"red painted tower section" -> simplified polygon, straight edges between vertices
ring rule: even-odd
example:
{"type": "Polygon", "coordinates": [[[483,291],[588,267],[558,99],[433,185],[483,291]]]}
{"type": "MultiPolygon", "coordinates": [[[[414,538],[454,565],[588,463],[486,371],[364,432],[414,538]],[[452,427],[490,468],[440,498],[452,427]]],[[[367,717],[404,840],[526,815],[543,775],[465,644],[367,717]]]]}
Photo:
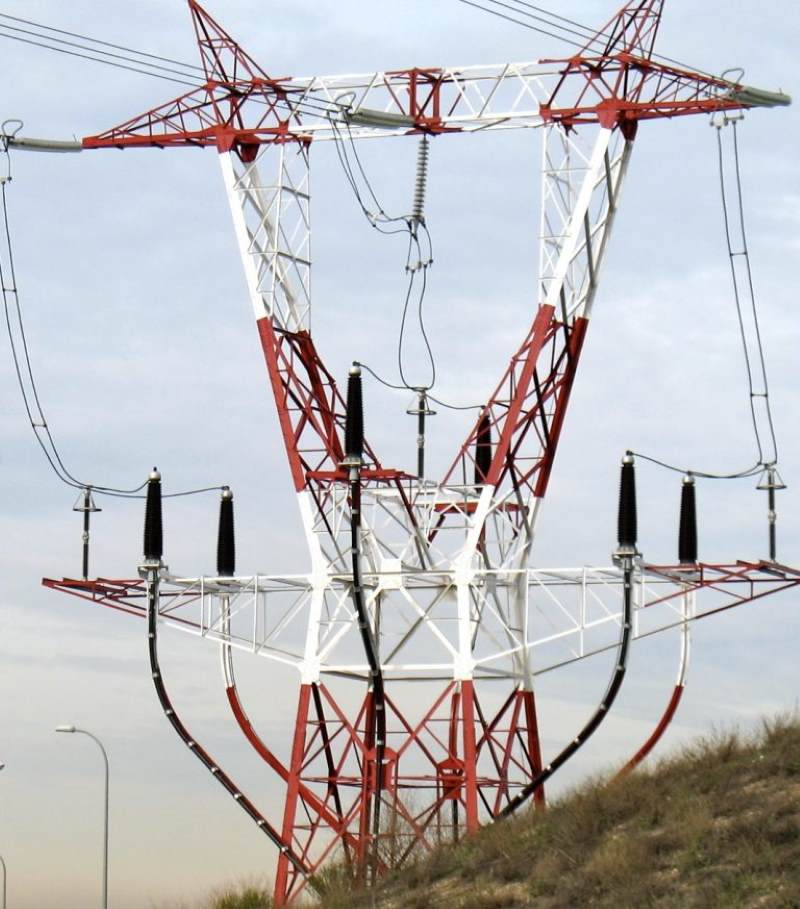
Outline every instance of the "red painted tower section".
{"type": "MultiPolygon", "coordinates": [[[[547,490],[589,322],[601,260],[617,204],[617,195],[639,121],[745,108],[740,86],[652,61],[662,10],[661,1],[627,3],[579,53],[558,62],[559,72],[537,115],[567,143],[576,131],[592,128],[602,133],[595,157],[585,165],[598,175],[572,202],[580,217],[565,220],[574,247],[559,239],[530,326],[434,494],[405,471],[384,468],[368,444],[357,476],[362,492],[397,503],[395,518],[410,536],[418,576],[446,572],[433,554],[453,528],[467,527],[464,549],[450,551],[452,577],[446,594],[461,611],[458,651],[452,678],[415,689],[426,692],[409,698],[401,670],[387,677],[385,702],[377,703],[375,680],[352,668],[338,669],[324,680],[304,665],[289,752],[264,743],[247,717],[231,678],[227,690],[232,712],[248,741],[286,786],[274,900],[279,907],[295,899],[326,860],[336,855],[361,876],[399,866],[411,856],[474,830],[499,815],[512,796],[543,770],[532,669],[504,678],[502,697],[490,685],[491,662],[484,675],[462,658],[478,638],[484,612],[464,622],[462,595],[469,599],[469,571],[521,573],[527,568],[538,507],[547,490]],[[359,695],[340,695],[336,673],[358,681],[359,695]],[[388,740],[380,747],[378,713],[384,711],[388,740]],[[384,805],[381,830],[374,830],[375,801],[384,805]],[[616,158],[608,149],[618,138],[624,148],[616,158]]],[[[314,344],[299,298],[307,263],[301,253],[280,251],[281,229],[275,222],[283,197],[273,206],[255,169],[264,148],[273,147],[281,155],[282,181],[290,165],[305,162],[316,134],[309,119],[321,95],[312,81],[271,78],[195,0],[188,0],[206,78],[203,85],[106,132],[83,140],[84,149],[207,146],[216,148],[229,167],[229,193],[260,213],[254,222],[237,222],[245,264],[259,242],[263,249],[250,281],[258,328],[293,483],[301,503],[315,560],[327,552],[329,575],[347,577],[346,548],[339,547],[340,525],[352,507],[344,455],[345,402],[314,344]]],[[[388,112],[403,118],[407,134],[449,134],[469,131],[454,119],[464,102],[451,72],[431,67],[384,74],[388,112]]],[[[136,582],[51,584],[138,615],[136,582]]],[[[303,184],[286,182],[281,190],[302,212],[308,196],[303,184]]],[[[428,608],[432,615],[441,603],[431,593],[428,608]]],[[[397,662],[393,651],[384,654],[387,668],[397,662]]],[[[486,610],[499,609],[485,592],[486,610]]],[[[331,101],[334,115],[347,115],[331,101]]]]}

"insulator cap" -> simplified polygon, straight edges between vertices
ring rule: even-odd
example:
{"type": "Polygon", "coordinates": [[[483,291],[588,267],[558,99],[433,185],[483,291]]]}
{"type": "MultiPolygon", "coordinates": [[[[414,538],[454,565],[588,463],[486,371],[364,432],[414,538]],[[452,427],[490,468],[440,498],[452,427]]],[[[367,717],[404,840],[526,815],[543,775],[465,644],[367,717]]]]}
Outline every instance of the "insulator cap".
{"type": "Polygon", "coordinates": [[[229,577],[235,575],[235,545],[233,495],[229,487],[223,487],[220,503],[217,546],[217,575],[229,577]]]}
{"type": "Polygon", "coordinates": [[[618,541],[620,548],[635,550],[637,538],[637,516],[634,462],[632,456],[628,455],[623,459],[621,469],[618,520],[618,541]]]}
{"type": "Polygon", "coordinates": [[[490,417],[488,413],[482,415],[479,421],[475,444],[475,462],[474,481],[475,485],[485,484],[491,467],[493,453],[492,444],[492,426],[490,417]]]}
{"type": "Polygon", "coordinates": [[[695,482],[691,475],[686,475],[683,480],[681,496],[678,547],[680,565],[691,565],[697,562],[698,553],[696,507],[695,482]]]}
{"type": "Polygon", "coordinates": [[[161,476],[155,467],[149,476],[147,487],[144,529],[144,556],[147,561],[160,562],[163,554],[162,507],[161,476]]]}
{"type": "Polygon", "coordinates": [[[361,371],[358,366],[354,366],[349,369],[347,392],[347,404],[345,430],[345,447],[346,463],[356,465],[362,463],[363,453],[363,412],[361,371]]]}

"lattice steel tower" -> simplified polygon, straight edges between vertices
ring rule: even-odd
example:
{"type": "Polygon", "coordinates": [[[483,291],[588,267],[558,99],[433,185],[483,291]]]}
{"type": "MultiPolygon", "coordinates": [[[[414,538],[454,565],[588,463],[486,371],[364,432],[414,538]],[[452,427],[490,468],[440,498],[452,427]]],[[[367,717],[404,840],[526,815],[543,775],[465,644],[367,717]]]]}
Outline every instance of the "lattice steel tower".
{"type": "MultiPolygon", "coordinates": [[[[141,580],[47,581],[52,586],[139,614],[148,612],[154,676],[169,717],[189,746],[280,848],[275,893],[278,906],[296,897],[325,859],[336,854],[366,876],[400,864],[414,851],[474,830],[530,796],[542,800],[544,777],[534,694],[536,673],[615,646],[625,619],[620,591],[626,568],[632,572],[633,638],[665,628],[683,628],[696,617],[799,582],[797,572],[757,560],[727,565],[650,566],[624,553],[617,568],[556,570],[531,568],[537,521],[549,481],[639,121],[779,105],[789,99],[658,62],[653,55],[663,3],[629,2],[572,58],[556,61],[449,69],[435,68],[328,77],[272,79],[195,1],[188,0],[206,79],[197,89],[97,136],[83,139],[83,149],[206,146],[217,149],[309,552],[309,570],[300,576],[234,574],[231,550],[225,548],[217,576],[187,579],[166,574],[152,526],[141,580]],[[475,131],[541,128],[543,139],[540,268],[532,320],[481,413],[455,448],[451,466],[439,482],[386,466],[352,422],[346,439],[346,403],[331,372],[322,362],[310,330],[310,152],[316,142],[333,140],[337,124],[346,123],[353,138],[403,135],[440,137],[442,143],[475,131]],[[243,733],[285,785],[284,817],[272,826],[186,731],[164,689],[154,643],[163,622],[220,642],[228,699],[243,733]],[[240,703],[233,674],[232,648],[252,649],[293,672],[299,683],[293,741],[287,755],[259,738],[240,703]],[[698,606],[694,592],[706,589],[709,603],[698,606]],[[543,610],[554,627],[539,627],[543,610]]],[[[359,408],[359,376],[350,376],[350,421],[359,408]]],[[[158,476],[150,484],[152,510],[157,508],[158,476]]]]}

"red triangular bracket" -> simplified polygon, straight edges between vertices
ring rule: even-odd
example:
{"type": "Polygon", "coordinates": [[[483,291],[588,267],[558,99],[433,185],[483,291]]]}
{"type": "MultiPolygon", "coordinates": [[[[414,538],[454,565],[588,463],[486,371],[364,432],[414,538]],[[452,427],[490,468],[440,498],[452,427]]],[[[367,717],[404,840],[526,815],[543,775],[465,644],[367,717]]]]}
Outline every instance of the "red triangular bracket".
{"type": "Polygon", "coordinates": [[[269,77],[253,59],[239,45],[200,5],[196,0],[188,0],[197,41],[207,82],[228,84],[258,80],[269,81],[269,77]]]}
{"type": "Polygon", "coordinates": [[[582,55],[609,57],[621,53],[628,53],[647,61],[651,58],[663,10],[663,0],[635,0],[625,5],[583,48],[582,55]]]}
{"type": "Polygon", "coordinates": [[[298,114],[292,103],[293,90],[282,80],[271,79],[239,45],[195,0],[188,0],[206,80],[203,85],[99,135],[85,138],[82,143],[85,148],[137,147],[211,146],[223,151],[235,150],[243,160],[252,160],[260,143],[307,142],[308,138],[301,133],[298,114]]]}
{"type": "Polygon", "coordinates": [[[742,86],[699,73],[653,62],[652,56],[663,10],[663,0],[634,0],[627,4],[572,58],[545,62],[565,64],[561,77],[549,100],[541,109],[542,118],[571,129],[583,124],[598,123],[607,128],[619,127],[628,138],[633,138],[639,121],[719,111],[740,109],[747,106],[737,94],[742,86]]]}

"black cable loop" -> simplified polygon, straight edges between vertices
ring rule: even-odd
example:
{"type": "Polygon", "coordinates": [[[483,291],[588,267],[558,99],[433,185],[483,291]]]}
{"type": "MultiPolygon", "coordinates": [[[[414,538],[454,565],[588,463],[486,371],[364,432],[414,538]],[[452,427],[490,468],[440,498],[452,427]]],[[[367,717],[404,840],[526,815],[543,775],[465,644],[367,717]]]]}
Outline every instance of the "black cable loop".
{"type": "Polygon", "coordinates": [[[422,287],[419,298],[417,312],[419,328],[423,339],[429,360],[431,369],[431,378],[429,384],[424,388],[427,391],[435,386],[437,373],[435,360],[424,322],[423,311],[423,306],[427,285],[427,265],[422,268],[422,287]]]}
{"type": "Polygon", "coordinates": [[[736,253],[734,251],[731,233],[724,169],[724,154],[721,131],[718,127],[717,133],[719,178],[724,224],[724,229],[731,273],[734,298],[745,363],[749,395],[749,404],[755,439],[758,451],[758,458],[759,462],[763,461],[763,453],[757,421],[754,397],[754,384],[745,328],[735,264],[736,253]]]}
{"type": "MultiPolygon", "coordinates": [[[[367,372],[382,385],[392,390],[405,391],[411,390],[416,391],[421,390],[416,388],[409,389],[408,386],[394,384],[386,380],[365,363],[361,361],[354,361],[354,365],[359,367],[367,372]]],[[[445,408],[456,411],[477,410],[484,410],[485,404],[467,405],[454,405],[446,402],[435,397],[426,390],[426,395],[428,399],[445,408]]]]}
{"type": "Polygon", "coordinates": [[[764,465],[758,463],[747,469],[736,473],[724,474],[714,473],[673,465],[637,451],[630,450],[626,453],[638,459],[647,461],[672,472],[693,476],[704,479],[717,480],[732,480],[748,478],[759,475],[763,469],[764,465]]]}
{"type": "MultiPolygon", "coordinates": [[[[32,365],[17,283],[6,190],[10,178],[0,182],[0,195],[2,199],[4,240],[8,261],[8,273],[0,256],[0,283],[2,290],[4,314],[15,372],[27,417],[37,442],[52,470],[60,481],[71,488],[82,490],[90,488],[97,494],[120,498],[145,498],[139,492],[147,485],[147,481],[135,487],[127,489],[82,482],[71,473],[64,463],[51,431],[42,406],[32,365]],[[11,315],[13,306],[22,347],[22,357],[16,339],[11,315]],[[30,391],[26,387],[26,376],[30,391]]],[[[163,498],[173,498],[220,490],[223,486],[213,486],[167,494],[163,498]]],[[[2,147],[7,159],[9,173],[11,156],[8,149],[8,135],[3,138],[2,147]]]]}
{"type": "MultiPolygon", "coordinates": [[[[345,140],[340,128],[331,117],[330,121],[337,156],[347,181],[362,212],[372,227],[387,235],[408,234],[408,240],[405,269],[409,277],[403,304],[397,350],[397,364],[402,385],[396,386],[384,380],[368,368],[375,378],[387,387],[412,391],[427,391],[434,386],[436,379],[436,361],[424,321],[424,303],[427,290],[427,270],[433,262],[433,244],[429,229],[423,221],[418,224],[409,217],[389,216],[379,200],[360,158],[349,123],[345,123],[349,143],[357,170],[378,212],[371,212],[364,201],[345,140]],[[427,385],[413,385],[408,382],[403,366],[403,348],[407,318],[417,272],[422,272],[421,286],[417,303],[417,319],[430,365],[431,379],[427,385]],[[384,230],[380,225],[404,222],[404,228],[395,230],[384,230]],[[420,241],[420,225],[427,245],[427,255],[423,255],[422,245],[420,241]],[[412,263],[412,255],[416,251],[416,263],[412,263]]],[[[353,92],[337,96],[337,103],[343,98],[354,98],[353,92]]]]}
{"type": "Polygon", "coordinates": [[[764,392],[766,414],[769,426],[775,464],[779,459],[777,442],[769,396],[769,385],[756,299],[745,220],[738,138],[738,123],[733,120],[733,138],[738,210],[751,307],[755,331],[764,392]]]}
{"type": "Polygon", "coordinates": [[[730,209],[725,180],[725,160],[722,132],[725,121],[717,126],[717,155],[725,237],[731,273],[734,299],[746,370],[750,413],[758,460],[753,466],[739,472],[726,474],[709,472],[680,467],[641,453],[629,451],[634,456],[676,473],[689,474],[703,479],[720,480],[733,480],[749,478],[760,475],[766,467],[775,467],[778,461],[778,448],[769,393],[766,364],[749,253],[745,220],[737,125],[734,119],[733,124],[734,168],[737,196],[737,205],[742,244],[741,252],[734,249],[731,227],[730,209]],[[764,390],[763,394],[756,392],[753,375],[753,366],[748,345],[735,259],[740,256],[744,258],[759,362],[764,390]],[[771,440],[773,459],[766,459],[755,404],[757,397],[763,397],[771,440]]]}
{"type": "Polygon", "coordinates": [[[493,819],[496,822],[510,816],[546,782],[562,766],[583,746],[608,716],[626,676],[629,650],[632,638],[634,569],[632,561],[623,568],[623,606],[620,627],[620,635],[615,662],[606,690],[597,708],[575,737],[543,768],[509,800],[493,819]]]}

